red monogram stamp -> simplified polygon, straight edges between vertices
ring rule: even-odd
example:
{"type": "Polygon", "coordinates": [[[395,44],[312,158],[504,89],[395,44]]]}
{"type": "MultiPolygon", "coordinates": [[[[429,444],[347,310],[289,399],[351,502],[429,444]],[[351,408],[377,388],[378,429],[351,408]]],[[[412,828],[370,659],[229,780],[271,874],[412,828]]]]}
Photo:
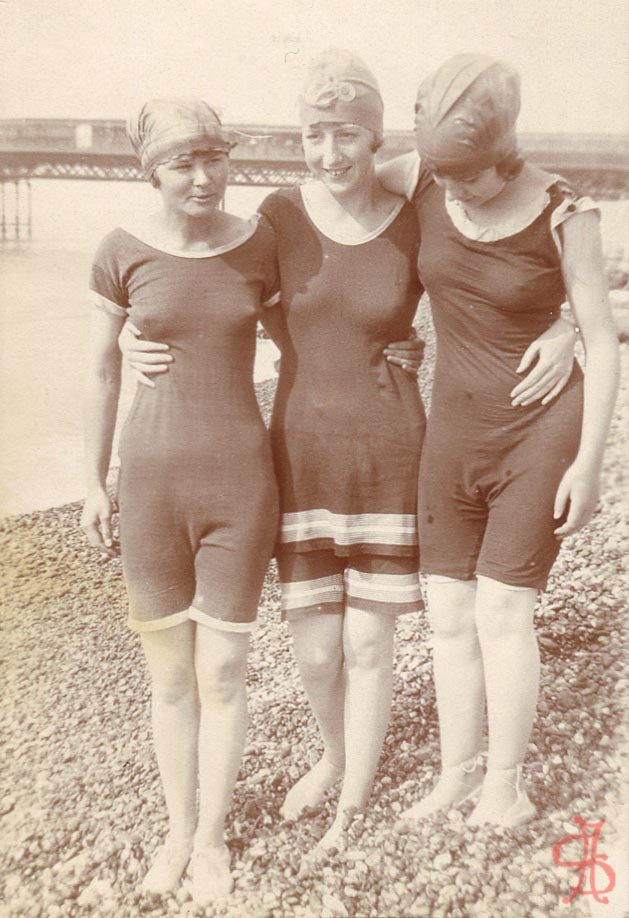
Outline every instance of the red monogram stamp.
{"type": "Polygon", "coordinates": [[[591,895],[597,903],[608,904],[609,900],[606,896],[614,889],[616,882],[616,875],[611,865],[607,863],[607,855],[598,853],[597,847],[601,837],[601,831],[605,822],[604,818],[596,822],[587,822],[579,816],[574,816],[573,820],[580,829],[579,834],[570,835],[557,842],[552,849],[553,860],[557,866],[573,869],[578,875],[577,885],[570,887],[570,896],[561,900],[565,904],[570,904],[578,895],[591,895]],[[573,860],[561,860],[561,853],[562,846],[580,842],[582,846],[581,857],[573,860]],[[605,876],[607,883],[606,888],[598,888],[597,883],[597,871],[602,871],[605,876]]]}

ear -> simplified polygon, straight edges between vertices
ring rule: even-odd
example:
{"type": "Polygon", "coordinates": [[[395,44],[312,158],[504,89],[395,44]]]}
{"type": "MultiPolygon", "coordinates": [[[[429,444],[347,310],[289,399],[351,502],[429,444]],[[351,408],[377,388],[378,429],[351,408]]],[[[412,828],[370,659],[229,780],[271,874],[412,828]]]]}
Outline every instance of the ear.
{"type": "Polygon", "coordinates": [[[373,138],[371,148],[372,152],[376,152],[383,145],[384,139],[383,135],[379,132],[373,132],[373,138]]]}

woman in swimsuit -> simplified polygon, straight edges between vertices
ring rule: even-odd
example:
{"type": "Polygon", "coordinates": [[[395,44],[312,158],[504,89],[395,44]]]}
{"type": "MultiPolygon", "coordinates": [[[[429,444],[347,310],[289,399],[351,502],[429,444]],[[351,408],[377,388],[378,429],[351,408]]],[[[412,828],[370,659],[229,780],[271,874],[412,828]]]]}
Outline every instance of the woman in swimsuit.
{"type": "MultiPolygon", "coordinates": [[[[416,275],[417,222],[402,199],[384,193],[375,171],[375,152],[382,138],[382,100],[374,77],[361,61],[346,52],[327,52],[315,61],[300,100],[304,150],[314,181],[300,188],[275,192],[260,207],[277,240],[284,331],[278,340],[283,353],[271,433],[282,515],[277,549],[284,615],[289,621],[300,674],[322,735],[323,757],[289,792],[281,812],[288,818],[297,818],[305,808],[319,805],[330,786],[344,779],[335,819],[319,844],[324,848],[338,844],[345,814],[363,807],[368,799],[390,714],[395,616],[420,607],[416,510],[419,462],[424,430],[423,411],[415,382],[381,356],[388,338],[405,336],[410,327],[421,291],[416,275]]],[[[133,343],[127,334],[124,347],[138,370],[146,369],[145,354],[156,347],[150,342],[133,343]]],[[[526,382],[515,394],[526,399],[532,393],[526,382]]],[[[559,379],[551,369],[549,386],[559,379]]]]}
{"type": "Polygon", "coordinates": [[[275,241],[270,230],[255,219],[245,221],[221,210],[233,140],[209,105],[199,100],[151,100],[129,124],[129,135],[144,169],[161,198],[161,210],[129,227],[112,230],[100,245],[92,267],[91,299],[94,306],[86,406],[86,449],[87,497],[81,521],[90,543],[108,557],[115,553],[111,527],[112,505],[105,488],[120,385],[119,333],[128,316],[148,336],[169,338],[177,363],[155,391],[139,387],[122,435],[119,492],[121,554],[129,601],[129,626],[139,633],[151,678],[154,743],[169,816],[169,833],[143,882],[144,891],[162,895],[174,889],[190,860],[193,898],[199,906],[232,890],[229,853],[224,843],[224,823],[241,759],[247,725],[245,674],[249,637],[255,623],[260,589],[277,534],[277,494],[269,439],[258,409],[252,378],[257,322],[264,303],[276,293],[275,241]]]}
{"type": "Polygon", "coordinates": [[[535,811],[523,787],[521,770],[534,718],[539,680],[539,658],[532,617],[539,590],[543,590],[562,539],[585,525],[596,507],[602,458],[618,382],[618,345],[607,298],[596,208],[559,178],[525,162],[516,149],[515,124],[520,104],[519,77],[508,65],[472,53],[453,57],[421,84],[417,98],[415,127],[418,153],[387,165],[386,185],[406,192],[415,205],[422,233],[418,269],[431,301],[437,338],[437,360],[419,491],[421,569],[427,576],[427,596],[434,639],[434,669],[441,734],[442,773],[433,791],[405,814],[417,819],[475,795],[479,800],[468,821],[514,827],[532,818],[535,811]],[[575,365],[565,387],[540,402],[513,407],[511,399],[521,352],[554,322],[565,299],[574,311],[586,353],[585,372],[575,365]],[[486,704],[490,745],[486,775],[479,760],[486,704]]]}

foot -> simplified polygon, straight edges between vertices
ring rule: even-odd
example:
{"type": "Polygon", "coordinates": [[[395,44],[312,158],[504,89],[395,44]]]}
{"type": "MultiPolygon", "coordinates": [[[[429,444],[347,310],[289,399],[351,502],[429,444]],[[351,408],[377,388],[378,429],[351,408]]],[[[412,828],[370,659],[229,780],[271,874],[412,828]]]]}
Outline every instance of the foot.
{"type": "Polygon", "coordinates": [[[332,763],[324,756],[290,789],[280,810],[281,816],[286,820],[296,820],[306,808],[315,808],[323,802],[327,791],[342,778],[344,769],[332,763]]]}
{"type": "Polygon", "coordinates": [[[458,806],[477,795],[483,780],[483,774],[482,765],[479,757],[475,757],[455,766],[444,768],[437,783],[431,792],[416,804],[402,813],[402,819],[416,820],[425,818],[442,809],[458,806]]]}
{"type": "Polygon", "coordinates": [[[315,849],[315,853],[328,852],[335,850],[341,851],[345,845],[345,834],[351,820],[350,814],[341,814],[336,816],[335,820],[327,831],[317,844],[315,849]]]}
{"type": "Polygon", "coordinates": [[[515,828],[528,822],[535,816],[536,810],[529,798],[523,785],[521,765],[511,769],[488,769],[483,784],[479,802],[467,820],[469,825],[491,824],[505,828],[515,828]]]}
{"type": "Polygon", "coordinates": [[[178,841],[169,835],[162,846],[158,851],[154,860],[142,883],[142,892],[149,894],[163,896],[175,889],[190,860],[192,845],[191,841],[178,841]]]}
{"type": "Polygon", "coordinates": [[[195,848],[192,854],[191,863],[192,884],[191,889],[192,898],[196,905],[205,906],[215,899],[229,895],[233,890],[233,878],[230,871],[230,852],[225,844],[219,846],[211,847],[195,848]]]}

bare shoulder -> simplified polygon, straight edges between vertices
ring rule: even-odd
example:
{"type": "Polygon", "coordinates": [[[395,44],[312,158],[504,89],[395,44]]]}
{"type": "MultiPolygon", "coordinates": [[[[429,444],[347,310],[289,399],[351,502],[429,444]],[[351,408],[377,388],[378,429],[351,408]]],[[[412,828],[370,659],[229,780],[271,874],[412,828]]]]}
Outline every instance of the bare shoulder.
{"type": "Polygon", "coordinates": [[[381,185],[390,192],[399,196],[411,197],[418,179],[420,166],[420,159],[417,151],[411,151],[378,164],[376,168],[376,174],[381,185]]]}

